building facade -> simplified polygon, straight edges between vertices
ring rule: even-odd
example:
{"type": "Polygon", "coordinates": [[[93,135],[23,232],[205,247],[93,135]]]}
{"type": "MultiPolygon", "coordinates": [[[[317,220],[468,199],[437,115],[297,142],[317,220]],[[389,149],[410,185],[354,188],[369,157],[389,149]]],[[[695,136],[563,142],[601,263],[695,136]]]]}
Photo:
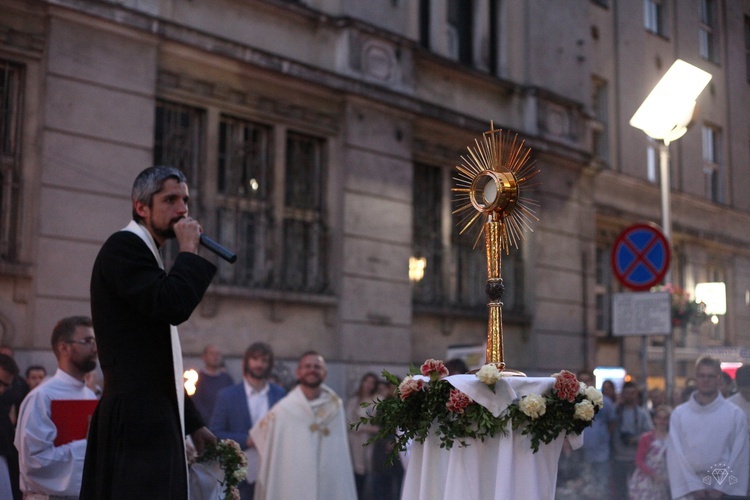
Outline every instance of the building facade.
{"type": "Polygon", "coordinates": [[[531,150],[542,183],[528,195],[539,202],[538,221],[519,248],[503,257],[505,353],[509,365],[533,375],[600,365],[620,365],[640,376],[643,351],[649,356],[648,375],[663,376],[664,340],[612,337],[609,300],[623,288],[613,277],[608,255],[619,232],[635,222],[661,221],[658,146],[627,122],[674,59],[683,59],[713,74],[686,135],[670,146],[672,222],[672,282],[691,293],[699,281],[726,282],[728,310],[718,323],[678,330],[674,338],[678,376],[701,352],[723,347],[728,361],[750,358],[742,347],[750,344],[750,150],[750,1],[692,0],[599,1],[503,0],[0,0],[0,339],[28,356],[47,350],[50,327],[62,316],[88,313],[90,267],[103,240],[130,220],[129,189],[136,174],[152,163],[182,167],[191,183],[191,211],[209,235],[238,252],[237,264],[218,262],[219,272],[200,308],[180,330],[186,356],[197,355],[209,341],[238,356],[251,341],[271,342],[279,357],[292,359],[307,349],[317,349],[333,364],[337,386],[348,389],[364,370],[386,368],[404,373],[410,363],[444,356],[450,346],[483,344],[487,326],[484,255],[471,234],[459,234],[451,191],[455,166],[490,124],[517,134],[531,150]],[[424,271],[410,280],[409,259],[424,271]]]}

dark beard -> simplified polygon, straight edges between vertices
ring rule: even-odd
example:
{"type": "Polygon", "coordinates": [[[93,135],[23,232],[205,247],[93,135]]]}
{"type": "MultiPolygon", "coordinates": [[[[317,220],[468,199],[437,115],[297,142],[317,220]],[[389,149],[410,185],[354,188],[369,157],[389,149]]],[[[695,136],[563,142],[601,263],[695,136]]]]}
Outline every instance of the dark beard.
{"type": "Polygon", "coordinates": [[[72,362],[75,367],[82,372],[87,373],[97,368],[97,364],[96,360],[87,359],[82,361],[72,362]]]}
{"type": "Polygon", "coordinates": [[[174,230],[171,226],[168,228],[164,229],[156,228],[152,226],[152,229],[156,235],[166,240],[167,239],[172,239],[176,237],[174,230]]]}
{"type": "Polygon", "coordinates": [[[174,219],[170,221],[169,226],[165,228],[161,228],[154,226],[152,218],[151,223],[151,228],[154,233],[161,238],[165,239],[172,239],[176,237],[173,226],[177,222],[184,217],[180,217],[174,219]]]}
{"type": "Polygon", "coordinates": [[[269,378],[271,372],[271,368],[269,368],[265,370],[256,370],[248,369],[247,372],[251,377],[256,379],[259,380],[265,380],[269,378]]]}

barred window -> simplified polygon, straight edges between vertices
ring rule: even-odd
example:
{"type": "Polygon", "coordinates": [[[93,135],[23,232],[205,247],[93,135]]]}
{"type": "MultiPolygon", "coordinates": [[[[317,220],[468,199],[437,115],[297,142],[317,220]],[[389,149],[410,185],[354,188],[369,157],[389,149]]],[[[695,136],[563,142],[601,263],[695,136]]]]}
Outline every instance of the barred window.
{"type": "Polygon", "coordinates": [[[324,292],[328,289],[326,248],[328,247],[328,234],[325,215],[324,197],[326,182],[325,173],[324,140],[316,137],[294,132],[288,132],[286,138],[286,168],[284,180],[283,242],[282,289],[318,293],[324,292]]]}
{"type": "MultiPolygon", "coordinates": [[[[153,156],[154,165],[172,166],[180,169],[186,175],[190,191],[190,214],[197,219],[201,218],[199,198],[201,193],[198,188],[200,184],[199,169],[203,155],[202,139],[204,135],[205,112],[199,109],[180,104],[158,100],[155,112],[155,132],[153,156]]],[[[166,268],[170,267],[179,251],[175,240],[170,240],[161,251],[166,268]]]]}
{"type": "Polygon", "coordinates": [[[273,286],[273,271],[274,263],[270,258],[272,248],[273,192],[273,168],[271,154],[273,147],[271,127],[257,124],[223,115],[219,125],[219,143],[217,180],[216,213],[219,240],[237,252],[238,260],[235,264],[220,263],[218,279],[219,283],[255,288],[268,288],[273,286]]]}
{"type": "MultiPolygon", "coordinates": [[[[411,273],[413,288],[413,300],[415,304],[453,308],[462,311],[486,311],[487,299],[485,289],[487,277],[486,256],[483,237],[474,248],[477,235],[475,230],[470,229],[462,234],[456,218],[450,215],[453,207],[451,201],[451,170],[416,162],[414,166],[413,195],[413,262],[422,261],[423,275],[411,273]]],[[[502,299],[505,312],[523,313],[523,263],[520,251],[513,249],[510,254],[502,254],[502,275],[505,285],[505,292],[502,299]]]]}
{"type": "Polygon", "coordinates": [[[413,298],[415,302],[426,304],[439,304],[444,301],[445,293],[442,275],[443,271],[442,212],[443,193],[441,169],[431,166],[417,163],[414,167],[413,192],[413,256],[422,262],[423,276],[412,278],[413,286],[413,298]]]}
{"type": "MultiPolygon", "coordinates": [[[[233,264],[218,260],[217,285],[262,290],[280,290],[329,295],[328,248],[330,244],[325,203],[326,183],[326,140],[287,129],[281,125],[263,124],[227,114],[216,113],[218,132],[210,140],[205,127],[207,111],[167,101],[158,101],[156,113],[157,121],[154,154],[154,163],[177,166],[186,173],[190,187],[191,200],[190,209],[216,236],[220,242],[237,253],[237,261],[233,264]],[[284,140],[286,154],[281,158],[274,158],[275,144],[284,140]],[[204,161],[204,150],[216,151],[215,161],[204,161]]],[[[164,252],[167,266],[173,259],[176,245],[172,242],[164,252]]]]}
{"type": "MultiPolygon", "coordinates": [[[[200,184],[200,172],[199,167],[203,161],[203,139],[205,132],[205,111],[181,104],[157,100],[155,123],[154,164],[177,167],[185,173],[191,188],[200,184]]],[[[191,192],[191,211],[196,204],[195,194],[191,192]]]]}
{"type": "Polygon", "coordinates": [[[18,258],[18,223],[19,215],[21,152],[20,148],[21,138],[21,127],[23,95],[23,67],[9,62],[0,60],[0,260],[15,262],[18,258]]]}

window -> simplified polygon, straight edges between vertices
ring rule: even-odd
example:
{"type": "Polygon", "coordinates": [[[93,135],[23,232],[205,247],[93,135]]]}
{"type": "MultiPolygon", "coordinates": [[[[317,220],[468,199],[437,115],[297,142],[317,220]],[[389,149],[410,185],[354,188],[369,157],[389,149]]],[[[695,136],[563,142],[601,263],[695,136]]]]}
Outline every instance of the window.
{"type": "Polygon", "coordinates": [[[744,19],[745,48],[746,62],[746,78],[749,83],[750,81],[750,16],[745,16],[744,19]]]}
{"type": "Polygon", "coordinates": [[[413,204],[414,208],[413,225],[413,256],[424,261],[424,274],[422,278],[414,282],[413,295],[415,302],[427,304],[442,304],[446,292],[442,277],[443,269],[443,250],[442,231],[443,193],[441,169],[423,164],[416,164],[414,168],[413,191],[413,204]]]}
{"type": "Polygon", "coordinates": [[[430,5],[430,0],[419,0],[419,45],[427,49],[430,49],[430,28],[431,24],[430,5]]]}
{"type": "Polygon", "coordinates": [[[606,81],[596,77],[592,78],[592,111],[594,116],[594,120],[592,124],[592,151],[595,158],[605,163],[609,163],[608,119],[608,87],[606,81]]]}
{"type": "MultiPolygon", "coordinates": [[[[183,171],[187,178],[190,191],[190,214],[197,219],[201,218],[199,198],[200,191],[197,186],[201,185],[198,165],[202,162],[202,139],[204,135],[204,111],[184,105],[158,100],[155,112],[155,135],[153,155],[155,165],[173,166],[183,171]]],[[[171,240],[162,250],[162,254],[165,265],[169,267],[176,257],[178,250],[175,240],[171,240]]]]}
{"type": "Polygon", "coordinates": [[[0,260],[15,262],[18,258],[18,226],[20,195],[19,191],[21,182],[20,175],[21,145],[21,126],[23,95],[23,68],[6,61],[0,60],[0,260]]]}
{"type": "Polygon", "coordinates": [[[699,26],[699,51],[702,58],[717,63],[719,62],[718,43],[719,36],[718,31],[717,0],[701,0],[701,20],[699,26]]]}
{"type": "Polygon", "coordinates": [[[720,157],[720,130],[716,127],[708,125],[704,125],[702,132],[705,187],[704,195],[708,199],[717,203],[723,203],[725,200],[722,185],[722,179],[723,175],[720,157]]]}
{"type": "Polygon", "coordinates": [[[155,126],[154,165],[165,165],[177,167],[185,173],[191,188],[191,210],[194,211],[197,205],[196,200],[195,186],[200,185],[199,166],[203,160],[204,114],[202,110],[179,104],[158,100],[156,110],[155,126]]]}
{"type": "Polygon", "coordinates": [[[252,289],[279,290],[317,294],[330,294],[327,260],[329,241],[325,202],[326,184],[326,143],[325,139],[290,130],[280,125],[262,124],[218,112],[215,149],[202,146],[208,135],[205,129],[205,111],[165,101],[159,101],[157,108],[157,122],[154,153],[155,163],[175,165],[187,173],[191,192],[191,213],[197,213],[208,228],[214,225],[217,239],[237,253],[238,259],[233,265],[220,260],[216,284],[252,289]],[[216,161],[201,161],[204,149],[217,151],[216,161]],[[275,158],[273,153],[278,140],[283,141],[285,154],[282,158],[275,158]]]}
{"type": "MultiPolygon", "coordinates": [[[[457,219],[450,215],[452,208],[450,189],[452,180],[451,170],[418,163],[414,166],[413,197],[414,208],[413,231],[413,257],[424,260],[424,274],[422,278],[413,281],[413,299],[415,303],[426,306],[436,306],[452,308],[456,310],[485,312],[487,301],[485,286],[487,278],[486,256],[482,237],[475,248],[476,232],[471,229],[461,234],[457,219]]],[[[509,255],[502,253],[502,276],[505,286],[502,301],[504,312],[519,314],[523,313],[524,277],[521,251],[514,248],[509,255]]]]}
{"type": "Polygon", "coordinates": [[[466,65],[473,65],[473,31],[472,27],[473,15],[473,4],[472,0],[448,0],[447,7],[448,41],[448,54],[454,59],[466,65]]]}
{"type": "Polygon", "coordinates": [[[285,196],[283,219],[283,255],[281,288],[288,290],[321,293],[328,290],[326,249],[328,244],[328,237],[324,214],[324,196],[325,186],[324,163],[324,140],[300,133],[288,132],[286,140],[286,151],[285,196]]]}
{"type": "Polygon", "coordinates": [[[644,0],[644,25],[645,29],[655,34],[665,36],[665,28],[664,24],[665,16],[665,8],[663,0],[644,0]]]}
{"type": "Polygon", "coordinates": [[[273,283],[273,263],[267,259],[272,247],[273,193],[273,171],[271,158],[272,144],[272,128],[222,115],[219,126],[219,146],[217,180],[216,210],[220,240],[238,252],[238,260],[233,266],[221,265],[217,282],[246,287],[270,287],[273,283]]]}

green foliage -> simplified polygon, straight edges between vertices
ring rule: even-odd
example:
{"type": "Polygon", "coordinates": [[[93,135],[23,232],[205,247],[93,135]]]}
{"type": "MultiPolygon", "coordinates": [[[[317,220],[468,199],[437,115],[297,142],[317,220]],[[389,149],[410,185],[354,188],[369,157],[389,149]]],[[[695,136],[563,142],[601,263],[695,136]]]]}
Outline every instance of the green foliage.
{"type": "Polygon", "coordinates": [[[423,364],[423,373],[430,378],[412,379],[416,371],[412,368],[410,376],[400,383],[397,377],[384,370],[383,375],[387,381],[398,387],[390,397],[361,405],[371,408],[371,415],[351,424],[353,430],[367,424],[377,426],[379,430],[366,444],[383,439],[392,441],[394,445],[387,460],[391,464],[400,451],[405,451],[409,442],[423,443],[430,433],[439,439],[441,448],[451,449],[456,442],[461,446],[470,446],[470,440],[483,441],[488,438],[507,435],[509,431],[531,436],[531,447],[536,453],[541,443],[549,444],[561,434],[568,433],[579,434],[592,423],[593,417],[601,405],[601,393],[578,382],[571,373],[556,374],[556,388],[559,381],[573,387],[570,401],[555,388],[546,395],[530,395],[515,401],[497,418],[487,409],[459,392],[444,378],[434,376],[435,372],[425,373],[423,364]],[[533,410],[520,401],[527,397],[535,405],[533,410]],[[463,397],[458,405],[452,398],[463,397]],[[579,404],[585,407],[575,410],[579,404]]]}

